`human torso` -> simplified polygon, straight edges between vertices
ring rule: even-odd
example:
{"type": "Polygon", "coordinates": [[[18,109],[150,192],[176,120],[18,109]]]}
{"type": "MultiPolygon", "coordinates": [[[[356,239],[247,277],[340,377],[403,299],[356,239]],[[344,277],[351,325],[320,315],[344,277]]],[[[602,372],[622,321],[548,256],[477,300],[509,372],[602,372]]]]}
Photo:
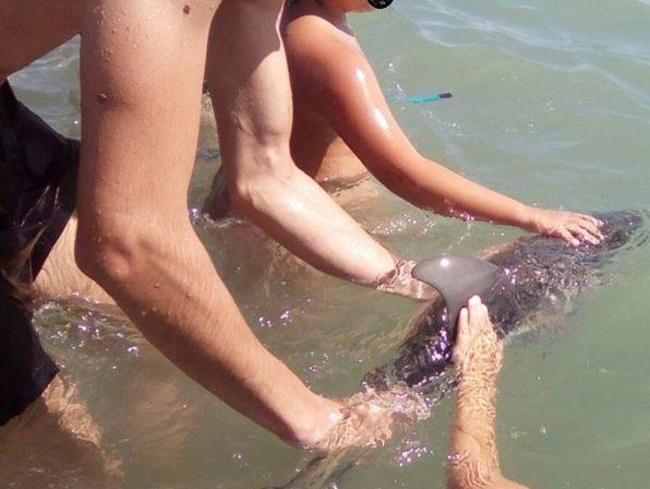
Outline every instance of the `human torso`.
{"type": "Polygon", "coordinates": [[[305,172],[325,187],[338,187],[351,185],[367,176],[368,172],[363,164],[332,128],[330,124],[304,102],[296,101],[294,109],[294,127],[292,132],[291,145],[292,155],[296,164],[305,172]]]}
{"type": "MultiPolygon", "coordinates": [[[[367,169],[359,159],[332,127],[330,123],[312,106],[309,99],[298,91],[293,90],[294,114],[291,142],[292,155],[296,164],[319,183],[327,188],[333,188],[352,185],[368,175],[367,169]]],[[[334,44],[339,49],[351,49],[363,55],[352,32],[346,28],[332,24],[321,42],[334,44]]],[[[285,20],[290,23],[298,16],[306,14],[319,15],[320,6],[312,0],[304,0],[293,3],[285,20]]],[[[290,62],[290,70],[292,78],[300,76],[299,69],[290,62]]],[[[288,55],[289,61],[294,57],[288,55]]]]}

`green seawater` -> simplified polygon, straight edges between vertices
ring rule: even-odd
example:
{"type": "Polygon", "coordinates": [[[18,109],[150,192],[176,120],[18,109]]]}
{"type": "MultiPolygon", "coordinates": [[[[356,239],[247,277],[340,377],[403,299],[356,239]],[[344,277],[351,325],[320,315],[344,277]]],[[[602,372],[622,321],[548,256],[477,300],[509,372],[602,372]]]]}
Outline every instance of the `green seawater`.
{"type": "MultiPolygon", "coordinates": [[[[403,128],[421,152],[485,184],[537,205],[578,210],[650,209],[650,3],[645,0],[575,0],[571,3],[554,0],[397,0],[388,11],[354,16],[352,23],[403,128]],[[421,96],[451,91],[453,98],[422,105],[408,104],[407,97],[421,96]]],[[[503,472],[533,488],[642,489],[650,478],[650,245],[619,256],[607,267],[608,285],[582,294],[556,330],[509,343],[500,382],[498,432],[503,472]]],[[[119,318],[51,302],[39,313],[42,340],[77,384],[104,433],[105,449],[123,461],[127,488],[148,489],[260,488],[286,483],[310,457],[287,446],[222,405],[176,371],[119,318]]],[[[316,390],[335,397],[355,393],[364,374],[393,355],[418,305],[327,277],[254,240],[250,246],[241,246],[241,228],[231,223],[215,225],[200,221],[200,234],[257,336],[316,390]]],[[[453,403],[448,400],[437,406],[433,416],[372,453],[327,486],[341,489],[444,488],[448,437],[453,403]]],[[[377,201],[349,209],[377,238],[404,256],[423,258],[443,250],[473,253],[519,236],[518,230],[458,222],[429,215],[382,191],[377,201]]],[[[20,98],[64,134],[79,137],[78,39],[12,77],[20,98]]],[[[219,163],[219,152],[209,123],[204,124],[190,200],[198,208],[219,163]]],[[[65,484],[52,487],[76,487],[73,473],[65,484]]],[[[25,470],[38,469],[38,461],[26,461],[25,470]]]]}

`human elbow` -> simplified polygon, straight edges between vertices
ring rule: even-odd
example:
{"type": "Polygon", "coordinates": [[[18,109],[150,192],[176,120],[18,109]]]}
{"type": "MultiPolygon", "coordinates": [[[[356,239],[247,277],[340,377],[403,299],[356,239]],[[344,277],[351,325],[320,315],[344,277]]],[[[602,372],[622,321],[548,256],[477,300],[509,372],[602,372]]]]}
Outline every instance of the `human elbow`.
{"type": "Polygon", "coordinates": [[[151,231],[146,228],[129,223],[107,227],[103,226],[80,226],[77,235],[75,246],[75,260],[80,270],[108,291],[114,290],[116,286],[123,287],[133,283],[142,272],[149,260],[156,255],[156,240],[151,231]]]}
{"type": "Polygon", "coordinates": [[[228,185],[229,193],[233,206],[237,213],[245,213],[249,211],[259,209],[266,205],[271,205],[277,198],[281,198],[286,191],[291,188],[291,183],[298,169],[292,164],[289,152],[270,147],[255,152],[255,167],[247,171],[238,172],[231,177],[228,185]]]}

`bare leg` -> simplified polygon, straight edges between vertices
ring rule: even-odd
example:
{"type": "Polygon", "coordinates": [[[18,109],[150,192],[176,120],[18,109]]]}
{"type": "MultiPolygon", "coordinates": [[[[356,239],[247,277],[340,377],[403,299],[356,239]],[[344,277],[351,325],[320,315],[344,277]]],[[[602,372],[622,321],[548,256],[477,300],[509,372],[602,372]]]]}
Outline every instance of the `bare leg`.
{"type": "Polygon", "coordinates": [[[451,439],[451,465],[448,483],[449,489],[526,489],[522,486],[505,478],[501,473],[496,442],[495,428],[497,392],[496,381],[502,362],[502,344],[498,339],[488,316],[486,308],[477,296],[470,300],[468,308],[462,310],[459,318],[457,343],[454,352],[454,365],[460,380],[457,403],[451,439]]]}
{"type": "Polygon", "coordinates": [[[223,163],[215,175],[212,183],[210,193],[205,202],[202,211],[208,214],[213,220],[221,219],[233,215],[233,210],[229,192],[227,178],[223,163]]]}
{"type": "Polygon", "coordinates": [[[101,432],[89,415],[86,406],[78,398],[73,389],[58,375],[39,399],[30,405],[24,413],[0,428],[0,471],[2,482],[12,487],[48,487],[57,482],[71,488],[103,488],[120,487],[123,478],[118,461],[107,456],[101,448],[101,432]]]}
{"type": "Polygon", "coordinates": [[[113,299],[95,282],[80,271],[76,265],[74,255],[74,244],[77,227],[77,222],[74,216],[69,222],[47,259],[33,286],[33,292],[38,299],[59,299],[74,294],[78,294],[86,299],[105,304],[114,304],[113,299]]]}

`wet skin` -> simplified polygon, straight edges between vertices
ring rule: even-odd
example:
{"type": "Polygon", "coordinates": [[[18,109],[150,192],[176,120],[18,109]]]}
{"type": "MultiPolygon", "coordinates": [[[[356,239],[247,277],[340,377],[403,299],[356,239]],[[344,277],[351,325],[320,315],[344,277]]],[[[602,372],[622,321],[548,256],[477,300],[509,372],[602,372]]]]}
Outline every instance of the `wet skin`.
{"type": "MultiPolygon", "coordinates": [[[[453,350],[453,367],[458,389],[451,433],[447,488],[452,489],[525,489],[525,487],[504,477],[501,471],[496,440],[497,377],[502,365],[503,346],[491,321],[486,307],[478,296],[473,296],[460,312],[453,350]]],[[[403,384],[392,386],[390,390],[378,391],[370,390],[355,396],[348,401],[363,407],[370,414],[363,420],[354,417],[354,413],[345,417],[338,429],[330,432],[330,446],[339,447],[334,453],[316,457],[285,485],[279,486],[283,489],[296,489],[306,487],[319,487],[335,483],[346,471],[355,466],[363,451],[352,451],[345,435],[351,431],[342,428],[347,424],[365,423],[365,432],[373,435],[364,441],[369,447],[385,443],[389,438],[406,426],[430,416],[430,405],[403,384]]]]}
{"type": "MultiPolygon", "coordinates": [[[[58,248],[65,256],[45,276],[44,282],[63,290],[58,271],[70,256],[96,286],[84,285],[89,292],[108,295],[156,348],[188,375],[219,398],[289,443],[328,450],[322,441],[341,417],[342,404],[312,393],[284,364],[270,354],[250,331],[192,228],[185,203],[195,154],[203,83],[206,73],[216,113],[224,164],[228,169],[230,192],[234,207],[299,256],[326,272],[388,291],[410,294],[413,281],[406,276],[412,265],[399,262],[335,204],[323,190],[293,163],[289,148],[292,108],[286,57],[278,26],[283,4],[282,0],[129,2],[125,0],[5,1],[0,7],[0,23],[8,28],[0,30],[0,81],[79,33],[83,33],[81,45],[82,142],[78,181],[76,234],[72,223],[58,248]],[[68,248],[74,242],[74,255],[68,248]]],[[[358,437],[350,432],[351,444],[358,437]]]]}
{"type": "Polygon", "coordinates": [[[501,472],[496,440],[497,377],[502,365],[503,347],[489,318],[487,307],[481,303],[480,298],[475,297],[470,300],[468,307],[461,310],[458,323],[458,332],[453,353],[455,373],[459,380],[454,418],[451,432],[449,477],[447,487],[451,489],[525,489],[525,487],[504,477],[501,472]]]}
{"type": "MultiPolygon", "coordinates": [[[[525,230],[559,238],[576,245],[581,241],[596,243],[602,236],[598,228],[599,222],[590,216],[575,213],[536,209],[474,183],[418,153],[401,129],[392,115],[373,71],[346,20],[346,13],[354,11],[369,11],[368,3],[363,0],[299,0],[292,3],[283,20],[283,34],[286,45],[294,102],[294,123],[291,139],[291,153],[298,166],[318,182],[331,188],[333,184],[348,184],[358,180],[369,172],[390,190],[416,206],[461,219],[475,218],[519,227],[525,230]]],[[[219,217],[229,213],[225,182],[228,171],[226,167],[215,180],[215,189],[204,207],[212,216],[219,217]]]]}
{"type": "Polygon", "coordinates": [[[282,42],[276,26],[284,3],[280,0],[131,2],[119,0],[5,1],[0,7],[0,34],[0,81],[82,31],[81,76],[83,140],[78,180],[76,250],[74,257],[79,268],[119,305],[146,338],[189,376],[237,410],[292,444],[315,445],[339,418],[340,404],[311,392],[284,364],[270,354],[250,331],[190,224],[186,200],[195,154],[206,60],[210,59],[208,77],[218,115],[222,149],[233,170],[238,205],[294,251],[308,253],[323,269],[360,281],[372,281],[395,268],[394,258],[369,238],[313,181],[294,166],[288,148],[291,120],[289,79],[282,42]],[[263,203],[266,195],[279,196],[266,208],[263,203]],[[319,208],[321,220],[315,220],[312,208],[319,208]],[[238,176],[252,177],[241,183],[238,176]]]}
{"type": "MultiPolygon", "coordinates": [[[[508,283],[504,294],[493,294],[493,299],[488,303],[491,319],[502,335],[514,334],[533,317],[537,328],[542,327],[541,320],[547,316],[552,323],[564,314],[569,303],[579,294],[589,288],[597,286],[602,282],[602,269],[613,255],[643,244],[648,235],[644,228],[645,218],[641,212],[622,212],[596,214],[604,223],[605,238],[597,245],[584,245],[578,248],[570,247],[555,239],[540,237],[523,238],[488,253],[485,258],[504,271],[504,278],[508,283]]],[[[401,348],[398,360],[381,367],[366,376],[364,383],[378,389],[388,389],[396,381],[403,382],[420,391],[445,393],[450,381],[448,367],[452,359],[454,330],[447,324],[445,306],[442,300],[437,300],[427,306],[413,323],[411,332],[401,348]]],[[[487,300],[487,290],[476,290],[487,300]]]]}
{"type": "MultiPolygon", "coordinates": [[[[519,488],[524,487],[505,478],[501,474],[496,447],[495,423],[496,409],[496,378],[501,365],[501,347],[496,337],[516,333],[527,320],[534,319],[536,328],[549,327],[542,320],[545,316],[557,319],[565,312],[567,303],[579,293],[601,283],[601,269],[613,255],[647,242],[643,214],[635,212],[611,212],[597,215],[604,223],[605,239],[597,246],[570,247],[556,239],[537,237],[524,238],[486,253],[486,259],[505,270],[515,292],[513,296],[499,295],[489,303],[489,315],[481,306],[473,318],[462,312],[457,328],[449,327],[443,300],[439,298],[428,305],[417,318],[395,361],[380,367],[365,377],[361,392],[347,400],[367,412],[365,433],[373,433],[373,438],[364,438],[367,445],[382,443],[404,427],[430,416],[430,407],[417,392],[439,399],[457,390],[458,398],[451,440],[451,462],[448,487],[455,489],[484,488],[519,488]],[[460,383],[454,383],[460,373],[460,383]]],[[[315,459],[284,488],[304,487],[306,481],[320,480],[345,471],[354,464],[340,456],[315,459]]],[[[345,428],[339,432],[335,429],[330,432],[330,446],[348,446],[345,428]]],[[[341,424],[362,423],[351,414],[341,424]]]]}
{"type": "Polygon", "coordinates": [[[0,429],[0,477],[3,483],[16,484],[20,487],[62,487],[100,489],[116,489],[124,486],[124,477],[119,460],[102,449],[102,432],[91,416],[87,407],[76,391],[75,387],[59,375],[48,387],[41,397],[30,405],[22,415],[12,419],[0,429]]]}
{"type": "MultiPolygon", "coordinates": [[[[187,215],[186,198],[196,147],[202,85],[206,71],[219,126],[220,143],[234,207],[295,253],[323,271],[364,284],[409,294],[396,270],[396,259],[367,235],[310,177],[294,165],[289,145],[292,116],[288,74],[282,41],[276,26],[284,3],[278,0],[129,2],[125,0],[5,1],[0,8],[1,25],[10,26],[0,32],[0,80],[83,31],[81,61],[83,135],[77,197],[78,224],[75,259],[80,268],[117,303],[149,341],[192,378],[233,407],[290,443],[316,446],[340,416],[340,404],[316,395],[260,344],[245,323],[193,229],[187,215]]],[[[552,226],[542,226],[545,233],[554,226],[566,235],[565,214],[543,215],[552,226]]],[[[570,216],[578,230],[589,229],[588,218],[570,216]]],[[[344,2],[339,5],[350,11],[355,2],[344,2]]],[[[513,216],[497,216],[496,221],[507,222],[513,216]]],[[[354,114],[344,111],[339,117],[354,119],[354,114]]],[[[506,207],[503,197],[488,194],[506,207]]],[[[364,75],[373,91],[371,72],[364,75]]],[[[390,129],[389,112],[381,114],[390,129]]]]}

